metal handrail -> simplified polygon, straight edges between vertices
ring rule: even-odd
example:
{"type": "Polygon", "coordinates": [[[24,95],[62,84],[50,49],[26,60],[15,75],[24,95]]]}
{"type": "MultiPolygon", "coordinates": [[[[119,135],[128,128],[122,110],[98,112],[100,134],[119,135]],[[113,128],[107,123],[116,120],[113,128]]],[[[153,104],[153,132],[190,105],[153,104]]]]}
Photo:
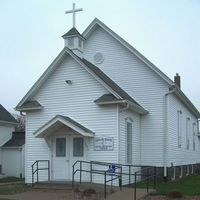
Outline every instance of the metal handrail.
{"type": "Polygon", "coordinates": [[[153,186],[154,190],[156,188],[157,174],[156,169],[158,168],[154,167],[147,167],[145,168],[144,168],[140,170],[135,172],[134,175],[135,180],[134,183],[134,200],[136,200],[137,192],[137,176],[142,176],[146,178],[142,180],[139,181],[145,181],[146,179],[146,184],[147,194],[149,191],[149,182],[150,178],[153,178],[153,186]],[[145,170],[147,171],[147,174],[145,174],[141,173],[145,170]],[[150,170],[153,170],[153,175],[150,174],[150,170]]]}
{"type": "Polygon", "coordinates": [[[121,185],[122,167],[117,165],[115,169],[119,169],[120,170],[119,174],[118,172],[113,175],[111,179],[107,180],[107,176],[109,175],[109,170],[93,170],[92,167],[93,163],[95,165],[99,164],[98,165],[108,166],[112,163],[101,162],[91,161],[83,161],[77,160],[72,166],[73,171],[72,178],[72,188],[74,188],[74,175],[78,172],[80,172],[79,182],[81,185],[82,181],[82,172],[85,172],[90,173],[90,180],[92,183],[92,174],[99,174],[104,175],[104,197],[106,200],[106,190],[107,184],[108,182],[112,182],[114,180],[119,179],[119,185],[121,191],[121,185]],[[88,170],[82,169],[82,163],[90,164],[90,170],[88,170]],[[78,162],[79,164],[80,169],[76,169],[75,171],[75,164],[76,166],[78,162]],[[116,178],[113,178],[114,177],[116,178]]]}
{"type": "Polygon", "coordinates": [[[35,182],[34,178],[35,176],[35,172],[37,175],[37,179],[36,183],[40,182],[39,181],[39,171],[43,170],[47,170],[48,174],[48,182],[50,179],[50,161],[48,160],[37,160],[31,165],[32,169],[32,187],[35,182]],[[47,167],[39,168],[39,163],[42,162],[47,162],[47,167]],[[34,171],[34,167],[36,164],[36,168],[34,171]]]}
{"type": "Polygon", "coordinates": [[[156,167],[143,166],[139,165],[121,164],[115,163],[111,163],[95,161],[82,161],[78,160],[72,165],[73,170],[72,183],[72,187],[74,187],[74,176],[77,172],[81,172],[80,173],[79,181],[81,185],[82,179],[82,172],[85,172],[90,173],[90,182],[92,182],[92,174],[99,174],[104,175],[104,198],[106,198],[106,187],[108,182],[111,182],[111,188],[112,186],[112,181],[118,179],[119,179],[119,186],[121,191],[122,185],[122,175],[128,175],[129,177],[129,187],[131,184],[131,178],[133,175],[134,179],[134,200],[136,200],[137,178],[138,176],[142,176],[145,177],[142,181],[146,180],[146,188],[148,193],[149,191],[149,182],[150,178],[153,178],[154,186],[155,189],[156,187],[156,180],[157,178],[156,167]],[[120,172],[115,171],[115,176],[112,176],[111,179],[107,180],[107,175],[109,175],[109,170],[93,170],[93,164],[96,165],[109,166],[110,164],[114,164],[116,167],[116,169],[120,169],[120,172]],[[90,164],[90,170],[86,170],[82,169],[82,163],[85,163],[90,164]],[[131,173],[131,169],[134,167],[144,167],[144,168],[134,172],[135,173],[131,173]],[[128,167],[128,174],[127,172],[123,172],[123,167],[128,167]],[[75,171],[75,167],[77,164],[78,162],[79,164],[80,169],[76,169],[75,171]],[[152,171],[153,169],[153,176],[150,172],[150,170],[152,171]],[[144,172],[146,169],[146,174],[144,174],[144,172]]]}

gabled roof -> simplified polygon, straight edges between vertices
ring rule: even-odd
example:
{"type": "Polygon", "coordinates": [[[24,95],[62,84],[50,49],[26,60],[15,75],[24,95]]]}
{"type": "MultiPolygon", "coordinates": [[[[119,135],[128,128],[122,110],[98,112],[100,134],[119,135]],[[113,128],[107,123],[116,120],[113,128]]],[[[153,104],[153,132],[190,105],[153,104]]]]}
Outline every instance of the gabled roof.
{"type": "Polygon", "coordinates": [[[158,68],[145,57],[139,52],[131,45],[127,42],[121,37],[107,26],[102,22],[99,19],[95,18],[85,30],[82,34],[82,35],[87,39],[90,35],[98,26],[102,28],[104,30],[114,38],[120,43],[124,46],[137,57],[142,61],[149,67],[164,80],[169,84],[173,84],[173,81],[158,68]]]}
{"type": "Polygon", "coordinates": [[[62,125],[63,125],[70,128],[74,130],[78,133],[84,136],[91,137],[95,136],[94,135],[94,132],[93,132],[79,123],[69,117],[60,115],[57,115],[54,117],[46,123],[33,133],[36,137],[46,137],[48,133],[49,135],[49,130],[60,127],[62,125]]]}
{"type": "Polygon", "coordinates": [[[96,66],[91,63],[85,59],[82,59],[73,53],[72,51],[65,47],[62,51],[54,61],[33,86],[17,106],[16,109],[20,111],[21,107],[27,102],[31,100],[30,99],[39,88],[55,69],[58,65],[65,55],[69,55],[73,58],[91,74],[104,86],[108,89],[108,91],[118,98],[126,100],[132,104],[137,108],[136,111],[137,113],[138,109],[138,108],[145,113],[147,112],[144,108],[137,103],[131,96],[122,89],[113,81],[102,71],[96,66]]]}
{"type": "Polygon", "coordinates": [[[0,104],[0,122],[3,122],[13,124],[17,124],[18,123],[14,117],[0,104]]]}
{"type": "Polygon", "coordinates": [[[128,108],[133,111],[143,115],[148,114],[148,111],[144,109],[144,108],[137,104],[131,102],[125,99],[120,99],[116,98],[113,94],[105,94],[101,96],[97,99],[93,101],[98,105],[102,106],[106,105],[110,105],[117,104],[122,106],[128,108]]]}
{"type": "Polygon", "coordinates": [[[129,101],[140,106],[132,97],[121,88],[112,80],[102,71],[96,66],[85,59],[83,59],[85,58],[81,59],[86,66],[92,71],[102,80],[116,92],[121,98],[129,101]]]}
{"type": "Polygon", "coordinates": [[[20,147],[24,145],[25,143],[25,132],[13,132],[12,134],[12,138],[7,142],[2,146],[4,147],[20,147]]]}
{"type": "MultiPolygon", "coordinates": [[[[145,57],[139,52],[131,45],[118,35],[102,22],[99,19],[95,18],[91,23],[85,30],[82,34],[86,39],[87,39],[97,27],[101,27],[104,30],[114,38],[121,44],[125,47],[132,53],[137,57],[144,63],[160,77],[170,86],[174,86],[175,84],[170,78],[152,63],[145,57]]],[[[200,118],[200,113],[198,110],[192,103],[184,93],[180,89],[176,87],[176,89],[174,92],[174,93],[187,108],[198,118],[200,118]]]]}

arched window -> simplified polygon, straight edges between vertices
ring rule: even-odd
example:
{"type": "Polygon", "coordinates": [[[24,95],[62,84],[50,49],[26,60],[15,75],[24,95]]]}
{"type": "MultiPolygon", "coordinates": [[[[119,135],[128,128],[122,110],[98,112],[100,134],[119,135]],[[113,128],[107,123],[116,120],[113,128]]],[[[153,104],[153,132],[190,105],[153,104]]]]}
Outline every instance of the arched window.
{"type": "Polygon", "coordinates": [[[189,140],[190,134],[190,119],[188,116],[186,119],[186,149],[189,150],[190,146],[190,138],[189,140]]]}
{"type": "Polygon", "coordinates": [[[196,140],[196,123],[193,123],[193,151],[195,151],[196,147],[195,138],[196,140]]]}
{"type": "Polygon", "coordinates": [[[180,109],[178,112],[178,121],[177,119],[178,125],[177,124],[178,128],[177,126],[178,129],[178,148],[181,148],[182,136],[181,138],[182,132],[182,112],[180,109]]]}
{"type": "Polygon", "coordinates": [[[132,163],[132,151],[133,137],[132,139],[133,131],[133,120],[130,118],[126,118],[125,122],[126,120],[126,162],[128,163],[132,163]]]}

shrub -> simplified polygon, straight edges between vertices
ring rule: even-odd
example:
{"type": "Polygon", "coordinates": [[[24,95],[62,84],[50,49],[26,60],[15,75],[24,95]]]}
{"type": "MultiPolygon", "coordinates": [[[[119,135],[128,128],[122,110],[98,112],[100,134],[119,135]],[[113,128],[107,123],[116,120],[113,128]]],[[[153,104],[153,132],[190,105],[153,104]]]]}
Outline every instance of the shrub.
{"type": "Polygon", "coordinates": [[[74,191],[74,192],[79,193],[80,192],[79,188],[75,188],[74,191]]]}
{"type": "Polygon", "coordinates": [[[83,192],[84,195],[86,196],[90,196],[92,194],[96,194],[96,193],[95,189],[91,188],[87,188],[89,189],[85,189],[83,192]]]}
{"type": "Polygon", "coordinates": [[[182,198],[183,196],[183,194],[179,191],[174,191],[176,190],[168,192],[167,196],[170,198],[182,198]]]}

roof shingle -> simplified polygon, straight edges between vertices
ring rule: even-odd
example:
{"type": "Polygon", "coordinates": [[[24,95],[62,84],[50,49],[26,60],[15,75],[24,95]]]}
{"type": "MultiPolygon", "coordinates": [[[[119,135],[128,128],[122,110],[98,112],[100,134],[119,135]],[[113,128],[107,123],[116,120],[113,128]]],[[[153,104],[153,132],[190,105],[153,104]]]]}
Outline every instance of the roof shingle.
{"type": "Polygon", "coordinates": [[[85,59],[83,59],[85,58],[81,59],[84,64],[97,76],[102,80],[118,94],[122,99],[127,100],[133,103],[138,105],[139,106],[140,106],[134,99],[121,88],[112,80],[102,71],[97,67],[96,66],[85,59]]]}
{"type": "Polygon", "coordinates": [[[16,119],[0,104],[0,121],[3,121],[13,123],[17,123],[16,119]]]}
{"type": "Polygon", "coordinates": [[[73,28],[68,31],[67,33],[62,36],[64,38],[77,35],[82,38],[85,39],[78,31],[77,29],[73,27],[73,28]]]}
{"type": "Polygon", "coordinates": [[[12,137],[9,141],[4,144],[3,147],[19,147],[25,144],[25,132],[13,132],[12,137]]]}

